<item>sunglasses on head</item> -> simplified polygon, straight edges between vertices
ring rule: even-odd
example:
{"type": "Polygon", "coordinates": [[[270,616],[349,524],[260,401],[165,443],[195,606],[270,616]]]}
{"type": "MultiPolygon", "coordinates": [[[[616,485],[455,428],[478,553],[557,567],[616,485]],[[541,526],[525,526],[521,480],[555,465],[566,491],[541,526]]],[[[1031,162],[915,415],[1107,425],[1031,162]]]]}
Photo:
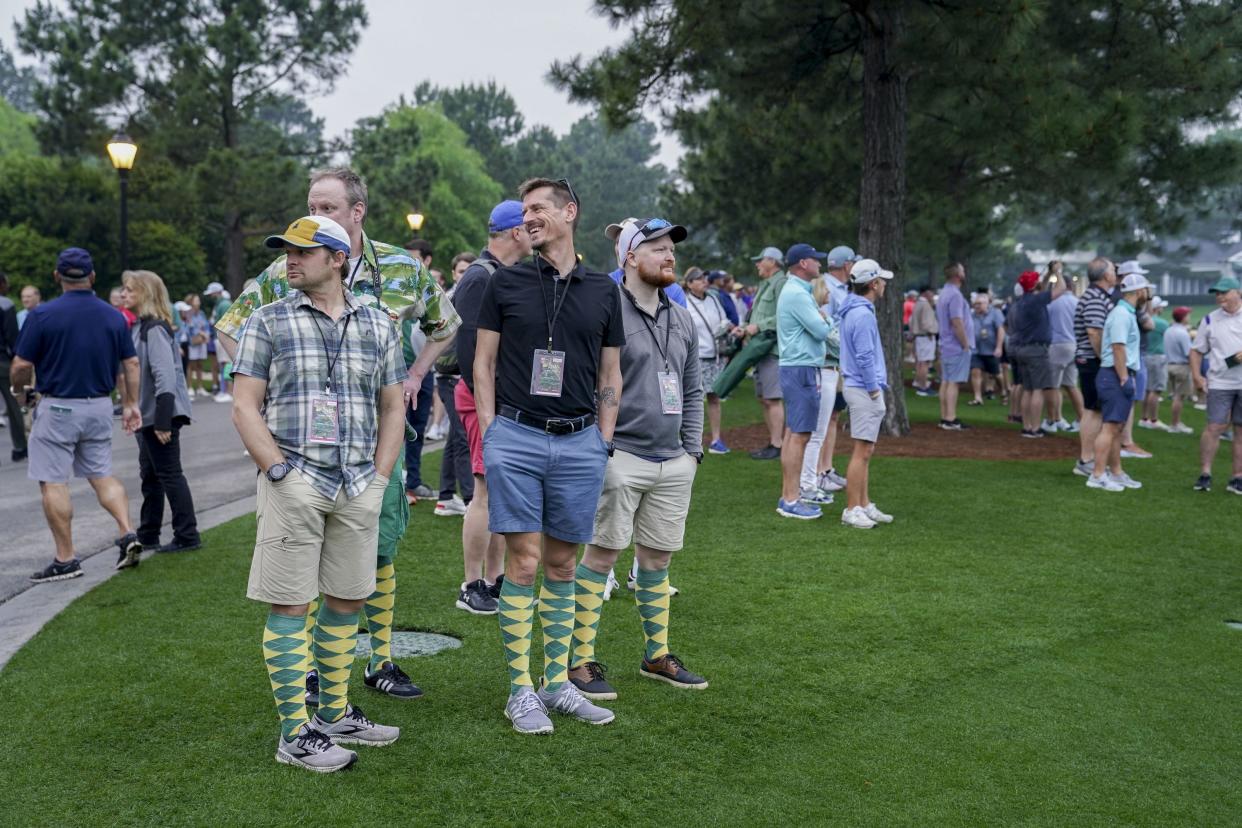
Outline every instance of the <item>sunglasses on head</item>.
{"type": "Polygon", "coordinates": [[[573,203],[580,206],[580,202],[568,179],[566,178],[557,179],[557,183],[562,186],[568,191],[570,199],[573,203]]]}

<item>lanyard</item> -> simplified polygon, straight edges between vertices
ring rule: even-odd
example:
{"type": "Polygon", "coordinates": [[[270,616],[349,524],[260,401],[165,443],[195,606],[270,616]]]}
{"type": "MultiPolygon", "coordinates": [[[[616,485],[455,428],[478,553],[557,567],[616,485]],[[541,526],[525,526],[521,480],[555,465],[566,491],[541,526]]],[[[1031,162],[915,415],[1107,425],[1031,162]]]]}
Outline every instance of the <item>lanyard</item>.
{"type": "MultiPolygon", "coordinates": [[[[376,299],[378,305],[382,290],[382,279],[380,271],[378,255],[375,250],[373,242],[368,238],[367,243],[372,255],[376,262],[376,270],[372,280],[372,292],[376,299]]],[[[352,291],[354,287],[355,281],[359,270],[365,261],[365,254],[360,254],[358,260],[353,269],[348,280],[347,287],[352,291]]]]}
{"type": "Polygon", "coordinates": [[[548,339],[547,350],[551,351],[553,347],[553,336],[555,324],[563,306],[569,290],[572,277],[572,269],[569,275],[565,277],[565,286],[560,295],[560,302],[557,301],[557,286],[555,277],[553,283],[552,302],[553,310],[549,312],[547,299],[543,286],[543,276],[540,261],[541,257],[536,252],[534,260],[538,274],[539,272],[541,298],[547,324],[548,339]]]}
{"type": "MultiPolygon", "coordinates": [[[[328,342],[318,318],[312,316],[317,330],[320,334],[328,363],[327,380],[325,391],[331,392],[333,371],[343,350],[343,346],[349,325],[352,319],[352,314],[348,314],[338,344],[335,355],[330,352],[328,342]]],[[[314,313],[313,305],[310,312],[314,313]]]]}
{"type": "MultiPolygon", "coordinates": [[[[664,344],[662,349],[654,328],[647,319],[647,315],[638,305],[636,300],[629,291],[625,290],[626,295],[634,306],[657,347],[664,362],[664,370],[669,372],[668,354],[672,323],[671,316],[671,308],[666,317],[667,324],[664,344]]],[[[663,303],[657,302],[655,322],[658,327],[659,321],[658,317],[663,303]]]]}

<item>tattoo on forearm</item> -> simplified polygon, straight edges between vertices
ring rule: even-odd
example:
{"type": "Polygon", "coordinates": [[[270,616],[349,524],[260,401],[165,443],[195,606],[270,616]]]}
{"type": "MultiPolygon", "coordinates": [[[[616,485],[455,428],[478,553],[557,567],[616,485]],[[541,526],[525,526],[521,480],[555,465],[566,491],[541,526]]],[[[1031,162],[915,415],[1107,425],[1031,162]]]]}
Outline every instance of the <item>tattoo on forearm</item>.
{"type": "Polygon", "coordinates": [[[600,389],[599,396],[599,401],[602,406],[606,406],[612,408],[618,408],[618,403],[616,389],[610,385],[600,389]]]}

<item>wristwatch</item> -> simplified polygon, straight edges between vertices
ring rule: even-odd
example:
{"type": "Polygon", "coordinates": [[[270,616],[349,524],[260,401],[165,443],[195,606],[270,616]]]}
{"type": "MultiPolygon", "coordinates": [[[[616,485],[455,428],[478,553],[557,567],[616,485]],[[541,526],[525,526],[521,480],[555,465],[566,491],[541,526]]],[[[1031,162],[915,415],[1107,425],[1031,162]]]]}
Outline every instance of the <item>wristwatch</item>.
{"type": "Polygon", "coordinates": [[[615,447],[615,443],[612,441],[606,441],[605,443],[607,454],[610,458],[614,456],[615,447]]]}
{"type": "Polygon", "coordinates": [[[274,464],[266,470],[265,474],[268,480],[274,483],[280,481],[288,474],[290,467],[287,462],[283,462],[274,464]]]}
{"type": "Polygon", "coordinates": [[[703,453],[699,452],[695,453],[693,452],[688,453],[696,460],[697,464],[701,464],[703,461],[703,453]]]}

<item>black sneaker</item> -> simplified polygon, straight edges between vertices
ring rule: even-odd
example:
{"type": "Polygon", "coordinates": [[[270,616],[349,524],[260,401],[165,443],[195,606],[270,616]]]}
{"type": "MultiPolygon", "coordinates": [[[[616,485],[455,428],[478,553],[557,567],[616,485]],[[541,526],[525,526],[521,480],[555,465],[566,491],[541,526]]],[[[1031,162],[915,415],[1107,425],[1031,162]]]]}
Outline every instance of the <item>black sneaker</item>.
{"type": "Polygon", "coordinates": [[[28,459],[28,450],[24,449],[13,449],[11,452],[11,460],[14,462],[19,462],[28,459]]]}
{"type": "Polygon", "coordinates": [[[395,698],[402,699],[412,699],[421,697],[423,693],[401,669],[392,661],[382,663],[381,669],[373,673],[364,670],[364,682],[367,687],[395,698]]]}
{"type": "Polygon", "coordinates": [[[1242,495],[1242,477],[1236,477],[1231,479],[1226,489],[1226,493],[1231,493],[1237,495],[1242,495]]]}
{"type": "Polygon", "coordinates": [[[155,550],[156,553],[163,554],[178,553],[196,550],[201,548],[201,540],[185,542],[175,540],[168,544],[158,546],[155,550]]]}
{"type": "Polygon", "coordinates": [[[1209,492],[1211,489],[1211,476],[1206,474],[1201,474],[1194,485],[1192,490],[1197,491],[1209,492]]]}
{"type": "Polygon", "coordinates": [[[763,448],[749,453],[750,457],[757,460],[766,460],[779,459],[781,452],[781,448],[770,444],[763,448]]]}
{"type": "Polygon", "coordinates": [[[498,610],[498,598],[493,598],[486,583],[482,578],[462,586],[455,604],[457,608],[476,615],[495,615],[498,610]]]}
{"type": "Polygon", "coordinates": [[[309,707],[318,707],[320,698],[318,676],[316,670],[310,670],[307,674],[305,682],[305,694],[304,698],[305,704],[309,707]]]}
{"type": "Polygon", "coordinates": [[[939,427],[944,430],[950,430],[952,431],[961,430],[960,424],[953,420],[941,419],[939,422],[939,427]]]}
{"type": "Polygon", "coordinates": [[[140,556],[143,548],[137,537],[136,533],[132,532],[114,541],[119,551],[118,557],[115,567],[117,570],[139,566],[140,556]]]}
{"type": "Polygon", "coordinates": [[[950,421],[954,426],[958,430],[971,430],[973,427],[964,423],[959,419],[955,419],[950,421]]]}
{"type": "Polygon", "coordinates": [[[488,592],[491,597],[497,601],[499,600],[501,589],[504,578],[503,574],[498,576],[494,584],[488,586],[488,592]]]}
{"type": "Polygon", "coordinates": [[[54,561],[44,569],[31,575],[30,580],[36,583],[40,583],[71,579],[82,576],[83,572],[78,559],[75,558],[67,562],[54,561]]]}
{"type": "Polygon", "coordinates": [[[1034,439],[1045,438],[1046,433],[1038,429],[1032,430],[1022,429],[1021,436],[1025,438],[1034,439]]]}
{"type": "Polygon", "coordinates": [[[589,661],[569,670],[569,680],[585,698],[592,700],[615,700],[617,696],[615,689],[606,681],[605,676],[608,667],[595,661],[589,661]]]}
{"type": "Polygon", "coordinates": [[[686,689],[700,690],[707,689],[708,685],[707,680],[685,669],[679,658],[670,653],[654,661],[649,661],[644,657],[640,669],[640,675],[665,682],[675,687],[686,689]]]}

